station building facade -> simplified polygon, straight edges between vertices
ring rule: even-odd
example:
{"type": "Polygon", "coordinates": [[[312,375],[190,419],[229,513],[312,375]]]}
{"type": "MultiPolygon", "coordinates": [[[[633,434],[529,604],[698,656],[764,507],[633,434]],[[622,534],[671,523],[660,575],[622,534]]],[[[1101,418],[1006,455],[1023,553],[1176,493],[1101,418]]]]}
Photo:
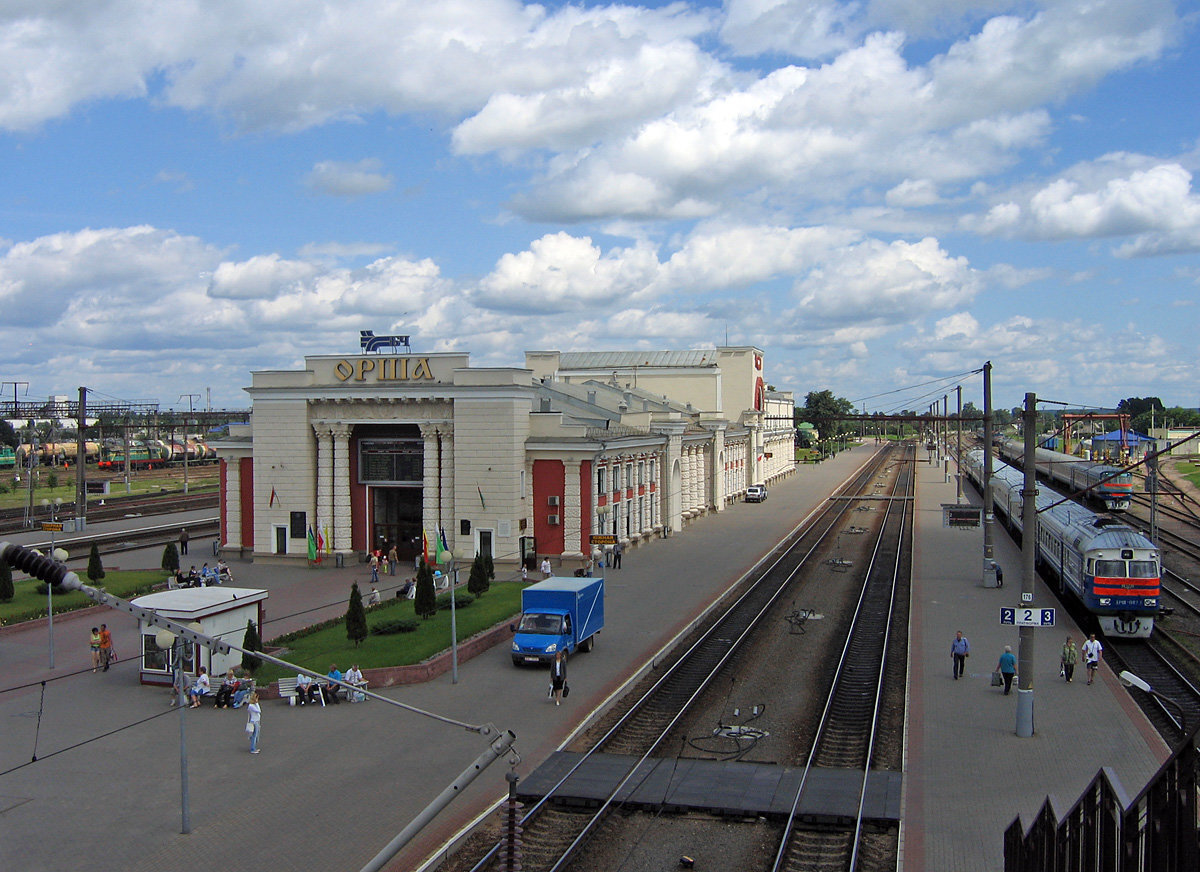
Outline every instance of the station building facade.
{"type": "Polygon", "coordinates": [[[764,351],[746,346],[685,351],[629,352],[527,351],[525,368],[472,367],[466,353],[325,355],[307,357],[303,369],[252,373],[250,424],[233,426],[229,438],[213,444],[221,460],[221,544],[226,549],[266,560],[307,560],[311,537],[324,553],[351,557],[393,545],[409,566],[418,552],[434,556],[438,537],[459,560],[485,553],[501,564],[534,563],[548,554],[568,569],[580,565],[601,541],[621,541],[628,549],[679,532],[695,517],[723,509],[754,483],[770,483],[795,471],[793,397],[766,384],[764,351]]]}

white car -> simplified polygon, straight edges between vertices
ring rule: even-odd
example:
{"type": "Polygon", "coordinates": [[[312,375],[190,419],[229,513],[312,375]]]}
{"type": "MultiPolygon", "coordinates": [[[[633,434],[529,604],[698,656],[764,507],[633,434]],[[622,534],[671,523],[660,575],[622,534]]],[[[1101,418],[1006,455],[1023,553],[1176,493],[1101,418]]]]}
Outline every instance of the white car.
{"type": "Polygon", "coordinates": [[[761,502],[766,500],[767,496],[767,490],[764,484],[756,484],[748,487],[745,498],[746,502],[761,502]]]}

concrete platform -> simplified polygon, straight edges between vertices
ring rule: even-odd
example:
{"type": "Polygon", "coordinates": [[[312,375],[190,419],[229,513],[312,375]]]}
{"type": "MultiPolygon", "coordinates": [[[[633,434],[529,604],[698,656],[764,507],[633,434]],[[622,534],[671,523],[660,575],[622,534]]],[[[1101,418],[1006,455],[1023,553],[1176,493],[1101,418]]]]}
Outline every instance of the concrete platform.
{"type": "MultiPolygon", "coordinates": [[[[999,623],[1000,607],[1020,605],[1021,563],[1019,551],[1002,527],[995,528],[995,557],[1005,570],[1003,588],[982,587],[982,531],[942,528],[941,504],[957,502],[955,484],[947,481],[941,467],[918,462],[916,540],[910,633],[908,744],[902,834],[902,868],[911,872],[999,872],[1003,867],[1003,831],[1018,814],[1028,823],[1049,794],[1069,808],[1102,766],[1112,766],[1130,797],[1138,793],[1169,752],[1110,668],[1103,664],[1094,685],[1088,686],[1081,667],[1070,685],[1059,677],[1059,651],[1069,633],[1078,646],[1085,637],[1060,607],[1057,627],[1038,630],[1035,640],[1034,734],[1026,739],[1016,736],[1016,682],[1010,697],[990,685],[990,677],[1006,644],[1019,654],[1019,630],[999,623]],[[960,628],[972,645],[965,678],[954,681],[949,645],[960,628]]],[[[1034,604],[1057,606],[1049,588],[1038,579],[1034,604]]],[[[980,504],[978,494],[964,481],[964,500],[980,504]]]]}

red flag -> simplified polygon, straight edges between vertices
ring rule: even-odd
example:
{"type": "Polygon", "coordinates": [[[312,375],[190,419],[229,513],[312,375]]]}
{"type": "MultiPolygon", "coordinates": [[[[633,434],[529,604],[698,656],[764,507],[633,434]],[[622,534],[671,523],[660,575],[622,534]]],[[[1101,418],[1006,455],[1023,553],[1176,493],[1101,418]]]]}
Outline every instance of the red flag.
{"type": "Polygon", "coordinates": [[[423,552],[423,560],[428,566],[428,550],[429,544],[427,531],[423,530],[422,536],[423,552]]]}
{"type": "Polygon", "coordinates": [[[274,487],[272,487],[269,502],[269,507],[273,507],[278,498],[274,487]]]}

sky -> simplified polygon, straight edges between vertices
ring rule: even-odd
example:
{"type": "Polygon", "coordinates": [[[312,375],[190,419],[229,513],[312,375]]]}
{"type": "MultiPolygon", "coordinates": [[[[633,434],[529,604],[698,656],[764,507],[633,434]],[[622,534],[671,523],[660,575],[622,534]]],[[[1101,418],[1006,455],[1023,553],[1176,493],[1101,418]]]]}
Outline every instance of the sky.
{"type": "Polygon", "coordinates": [[[694,349],[726,344],[764,348],[768,383],[798,396],[827,389],[870,412],[925,408],[962,383],[964,400],[983,406],[979,368],[991,360],[995,406],[1016,407],[1027,392],[1071,405],[1112,406],[1127,396],[1159,396],[1167,406],[1200,406],[1196,361],[1200,286],[1200,48],[1196,3],[1161,0],[737,0],[630,5],[489,0],[8,0],[0,4],[0,345],[0,396],[36,399],[89,387],[99,401],[158,402],[162,408],[248,408],[251,371],[300,368],[307,354],[358,354],[360,330],[409,335],[414,353],[469,351],[473,366],[523,366],[525,350],[694,349]]]}

